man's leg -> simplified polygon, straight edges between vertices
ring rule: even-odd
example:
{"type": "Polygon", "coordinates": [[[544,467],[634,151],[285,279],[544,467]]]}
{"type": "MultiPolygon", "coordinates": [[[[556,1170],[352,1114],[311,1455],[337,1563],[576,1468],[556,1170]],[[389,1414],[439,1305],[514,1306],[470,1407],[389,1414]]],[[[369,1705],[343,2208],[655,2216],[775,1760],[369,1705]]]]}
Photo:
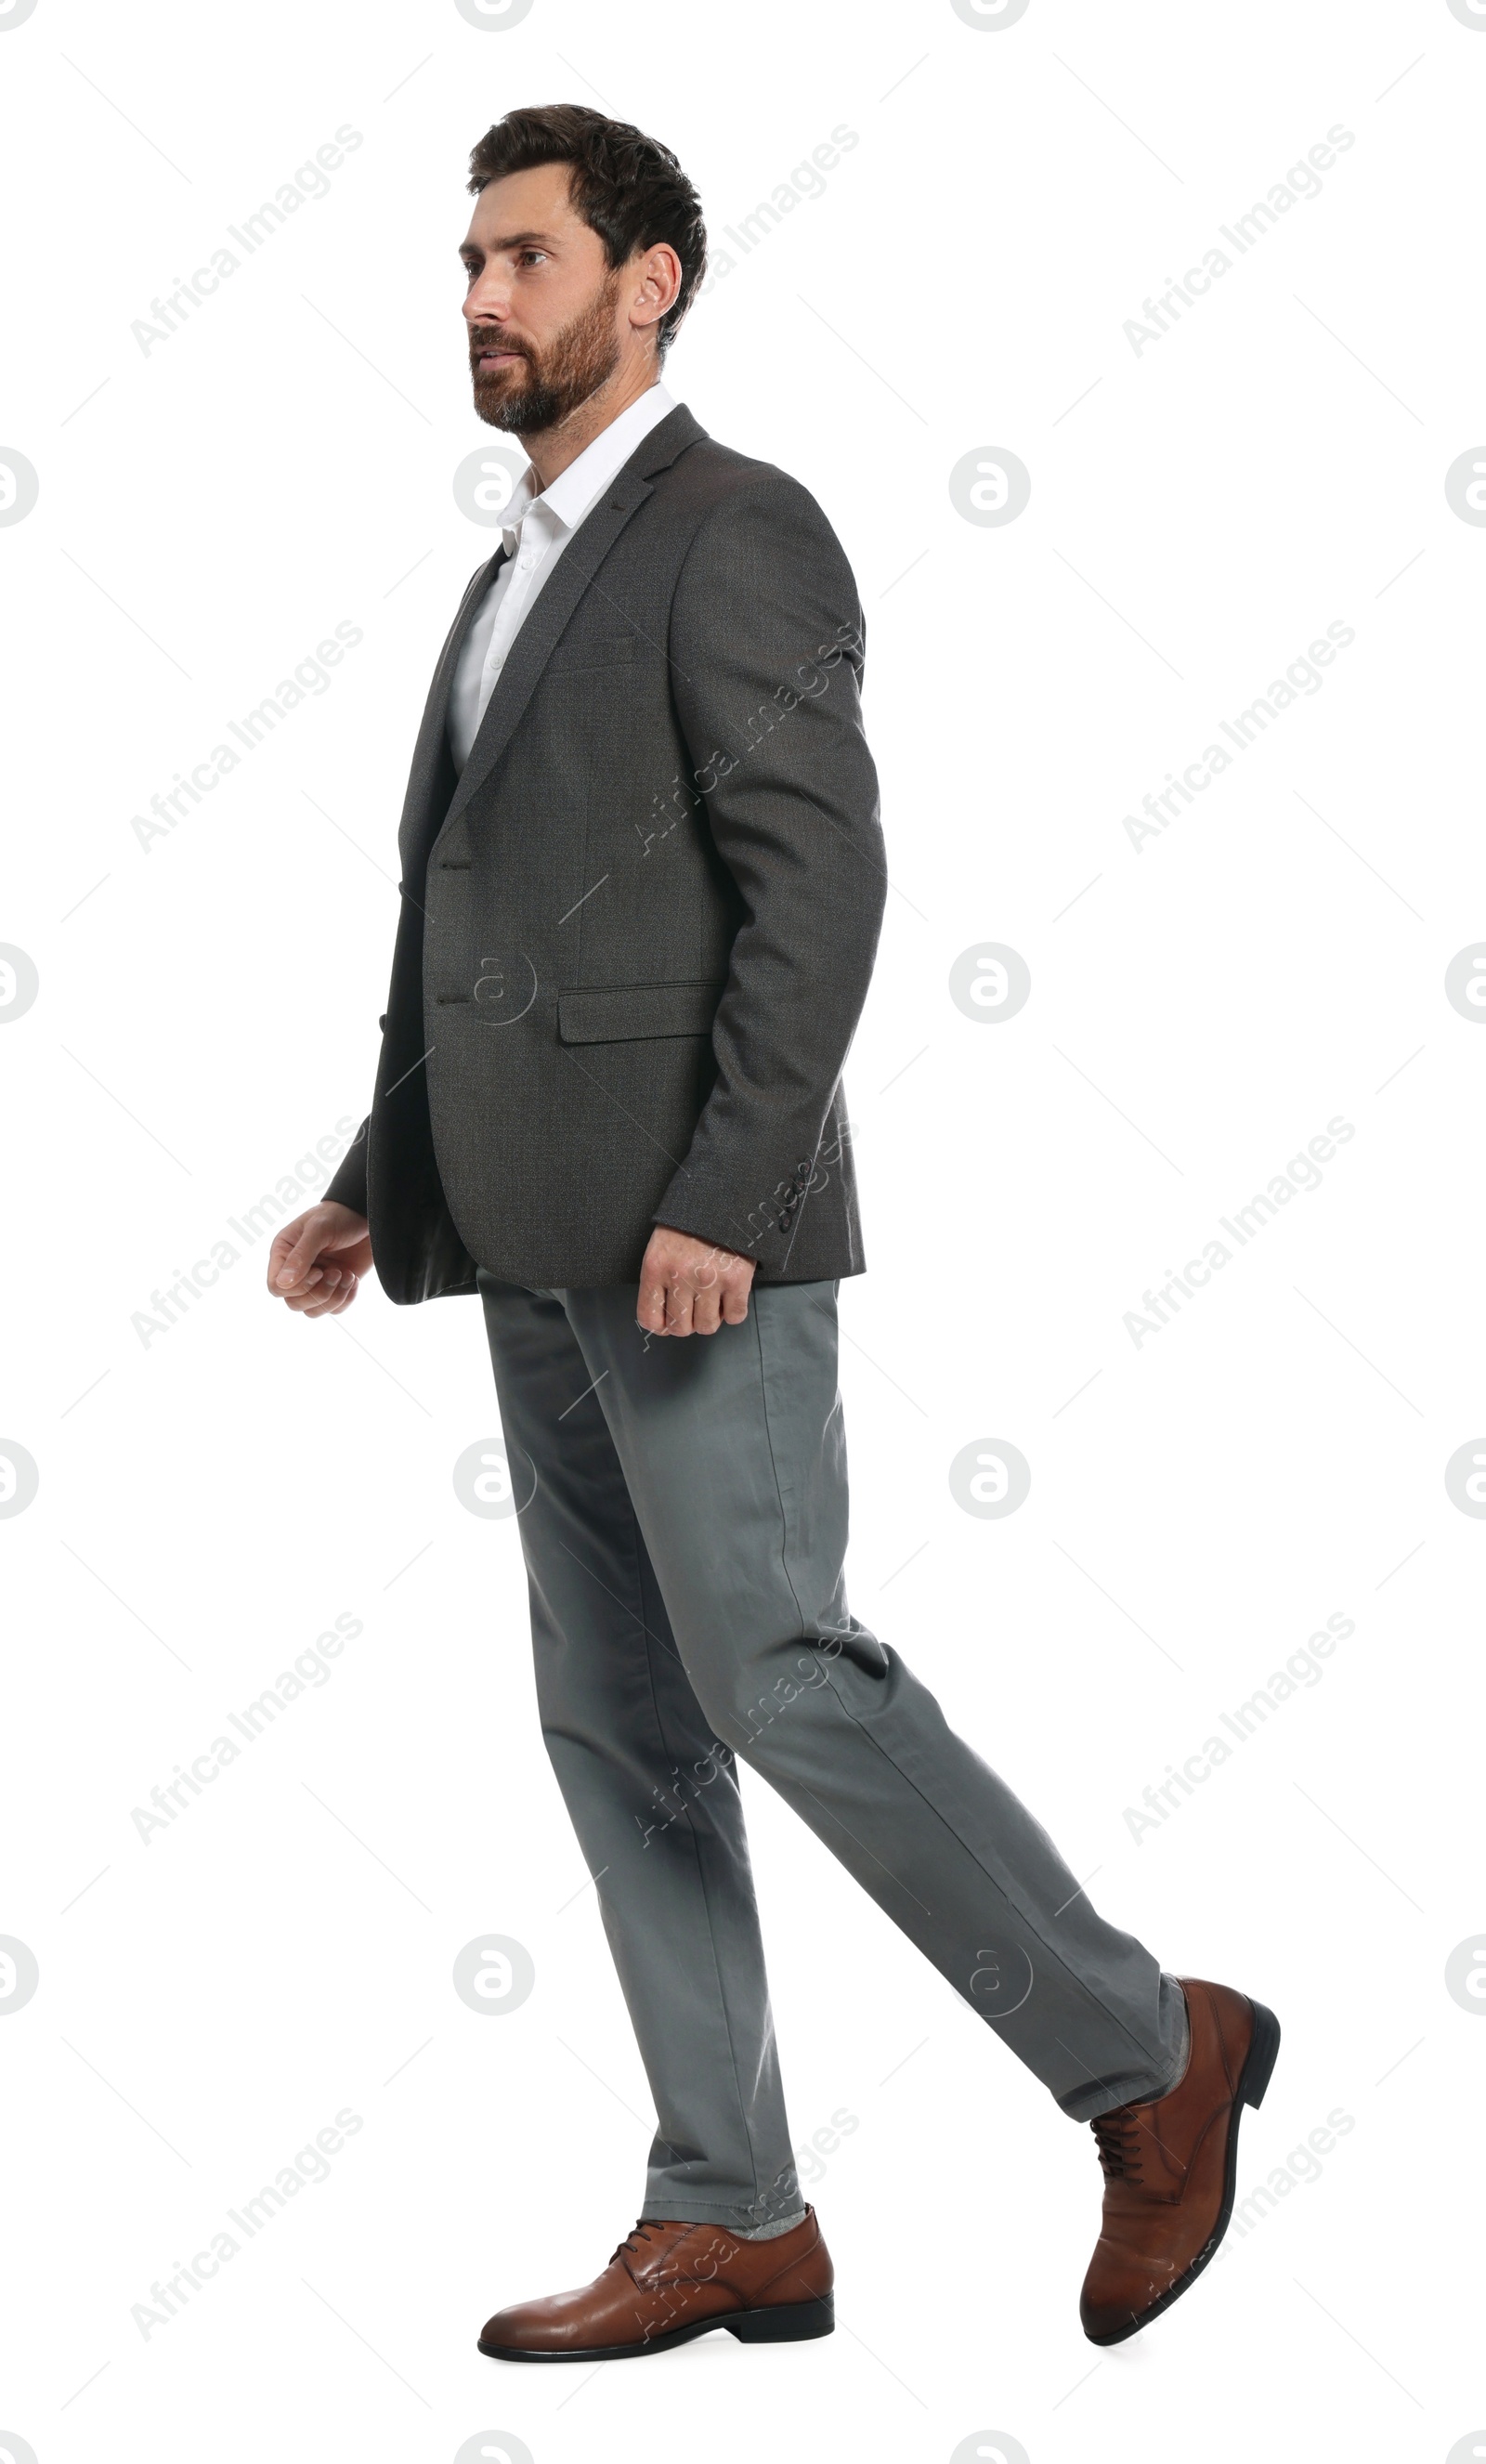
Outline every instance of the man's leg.
{"type": "MultiPolygon", "coordinates": [[[[560,1295],[609,1430],[704,1726],[763,1774],[1077,2121],[1163,2094],[1183,2069],[1188,2033],[1182,1989],[1137,1941],[1102,1921],[1044,1832],[986,1763],[951,1730],[932,1694],[846,1608],[842,1570],[847,1532],[846,1463],[838,1386],[835,1287],[755,1285],[745,1324],[684,1339],[642,1335],[627,1287],[566,1291],[560,1295]]],[[[722,1795],[720,1781],[683,1783],[694,1815],[722,1795]]],[[[637,1770],[632,1812],[645,1803],[637,1770]]]]}
{"type": "MultiPolygon", "coordinates": [[[[538,1702],[546,1744],[590,1873],[658,2112],[643,2214],[752,2231],[799,2212],[737,1778],[698,1705],[681,1661],[594,1383],[605,1363],[587,1363],[557,1298],[482,1276],[479,1282],[517,1502],[535,1485],[519,1519],[529,1575],[538,1702]]],[[[641,1345],[628,1294],[628,1333],[641,1345]]]]}

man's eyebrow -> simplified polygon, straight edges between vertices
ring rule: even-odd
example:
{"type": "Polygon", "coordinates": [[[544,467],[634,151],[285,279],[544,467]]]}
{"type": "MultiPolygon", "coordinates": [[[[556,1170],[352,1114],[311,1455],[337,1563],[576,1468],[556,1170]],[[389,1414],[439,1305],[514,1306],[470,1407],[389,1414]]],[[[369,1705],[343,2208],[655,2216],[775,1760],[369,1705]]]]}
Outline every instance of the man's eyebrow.
{"type": "Polygon", "coordinates": [[[469,237],[459,245],[459,255],[499,253],[517,248],[535,245],[550,249],[560,244],[555,235],[538,231],[529,231],[497,235],[485,249],[469,237]]]}

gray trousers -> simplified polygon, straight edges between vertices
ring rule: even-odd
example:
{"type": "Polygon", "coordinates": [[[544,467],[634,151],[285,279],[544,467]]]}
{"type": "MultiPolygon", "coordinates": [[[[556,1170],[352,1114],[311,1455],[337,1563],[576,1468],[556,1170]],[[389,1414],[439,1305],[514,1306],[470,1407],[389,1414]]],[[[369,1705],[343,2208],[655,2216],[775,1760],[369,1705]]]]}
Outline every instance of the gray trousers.
{"type": "Polygon", "coordinates": [[[837,1369],[837,1290],[832,1283],[754,1287],[745,1324],[685,1339],[646,1337],[635,1324],[633,1287],[533,1291],[482,1273],[479,1279],[529,1576],[538,1702],[545,1741],[590,1873],[657,2109],[643,2214],[754,2227],[801,2205],[781,2086],[736,1767],[741,1760],[762,1774],[1076,2121],[1165,2091],[1186,2059],[1182,1991],[1137,1941],[1101,1920],[1046,1835],[987,1764],[949,1727],[934,1697],[846,1607],[847,1474],[837,1369]]]}

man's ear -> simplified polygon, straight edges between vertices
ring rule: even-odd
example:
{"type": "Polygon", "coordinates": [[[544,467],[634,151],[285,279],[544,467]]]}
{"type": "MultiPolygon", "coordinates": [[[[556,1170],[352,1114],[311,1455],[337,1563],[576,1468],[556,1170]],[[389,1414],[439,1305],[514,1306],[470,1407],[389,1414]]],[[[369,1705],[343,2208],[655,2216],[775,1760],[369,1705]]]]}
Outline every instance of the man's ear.
{"type": "Polygon", "coordinates": [[[637,263],[638,287],[637,301],[643,308],[641,316],[631,311],[631,322],[658,338],[658,327],[679,294],[682,276],[679,260],[667,244],[660,243],[641,255],[637,263]]]}

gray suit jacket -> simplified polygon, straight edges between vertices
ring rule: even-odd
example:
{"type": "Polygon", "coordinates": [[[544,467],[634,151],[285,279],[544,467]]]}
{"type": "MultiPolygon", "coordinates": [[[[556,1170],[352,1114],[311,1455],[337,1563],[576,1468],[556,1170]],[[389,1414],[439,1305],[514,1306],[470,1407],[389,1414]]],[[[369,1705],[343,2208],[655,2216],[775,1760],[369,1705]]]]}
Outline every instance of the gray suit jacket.
{"type": "Polygon", "coordinates": [[[835,1279],[863,1266],[840,1070],[868,985],[885,891],[876,777],[861,725],[863,619],[852,573],[827,519],[806,490],[780,471],[723,448],[679,405],[645,439],[566,547],[517,633],[460,777],[447,748],[452,672],[495,561],[473,575],[439,660],[415,752],[400,832],[403,902],[373,1108],[326,1193],[368,1215],[378,1277],[398,1303],[473,1290],[476,1265],[529,1287],[633,1282],[653,1225],[663,1222],[754,1257],[763,1281],[835,1279]]]}

